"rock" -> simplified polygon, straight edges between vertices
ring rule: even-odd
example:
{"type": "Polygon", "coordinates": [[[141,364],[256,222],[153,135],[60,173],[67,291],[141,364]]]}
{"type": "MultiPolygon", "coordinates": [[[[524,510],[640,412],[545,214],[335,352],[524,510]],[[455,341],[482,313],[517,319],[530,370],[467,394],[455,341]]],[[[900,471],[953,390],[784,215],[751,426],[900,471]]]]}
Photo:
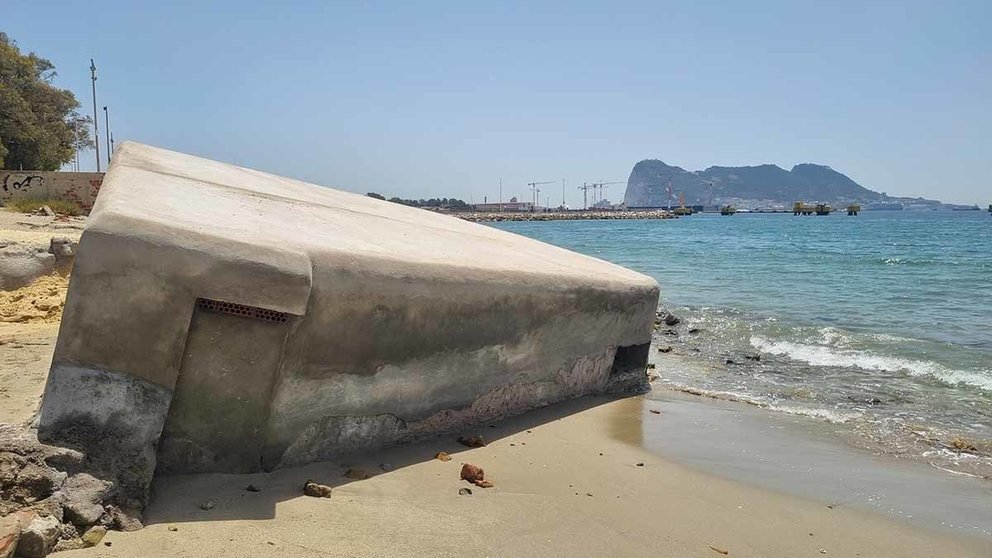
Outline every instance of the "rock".
{"type": "Polygon", "coordinates": [[[16,529],[8,529],[1,525],[0,526],[0,558],[12,558],[16,549],[20,535],[20,527],[16,525],[16,529]]]}
{"type": "Polygon", "coordinates": [[[364,480],[370,478],[371,476],[368,472],[363,469],[357,468],[350,468],[344,472],[344,476],[351,479],[358,480],[364,480]]]}
{"type": "Polygon", "coordinates": [[[27,503],[44,499],[50,496],[65,480],[67,475],[28,461],[18,473],[13,482],[14,486],[11,490],[11,499],[27,503]]]}
{"type": "Polygon", "coordinates": [[[55,216],[56,214],[49,206],[45,205],[43,205],[40,209],[43,214],[47,216],[55,216]]]}
{"type": "Polygon", "coordinates": [[[172,532],[176,532],[178,531],[178,527],[174,526],[169,526],[168,529],[168,531],[172,532]]]}
{"type": "Polygon", "coordinates": [[[394,466],[388,463],[384,463],[379,465],[380,469],[385,472],[389,472],[393,470],[394,466]]]}
{"type": "Polygon", "coordinates": [[[65,508],[66,519],[79,526],[88,526],[97,523],[104,513],[103,502],[109,498],[113,491],[113,483],[96,478],[87,473],[79,473],[68,478],[60,491],[65,497],[64,510],[65,508]]]}
{"type": "Polygon", "coordinates": [[[699,328],[692,328],[688,329],[688,331],[689,334],[697,334],[701,332],[702,330],[699,328]]]}
{"type": "Polygon", "coordinates": [[[463,445],[472,448],[485,447],[486,444],[482,437],[478,435],[474,435],[476,436],[462,437],[457,438],[457,441],[463,445]]]}
{"type": "Polygon", "coordinates": [[[733,365],[738,364],[732,359],[728,359],[730,358],[726,359],[725,364],[729,365],[733,365]]]}
{"type": "Polygon", "coordinates": [[[709,547],[710,549],[720,554],[724,555],[728,555],[729,551],[718,547],[710,546],[709,547]]]}
{"type": "Polygon", "coordinates": [[[22,510],[0,518],[0,558],[9,558],[13,556],[17,548],[20,537],[21,531],[34,520],[37,516],[34,512],[22,510]]]}
{"type": "Polygon", "coordinates": [[[472,464],[464,463],[460,473],[460,478],[473,483],[478,480],[484,480],[484,476],[485,474],[483,469],[472,464]]]}
{"type": "Polygon", "coordinates": [[[127,532],[136,531],[143,528],[142,523],[135,517],[112,505],[106,505],[106,514],[103,518],[105,525],[114,529],[127,532]]]}
{"type": "Polygon", "coordinates": [[[0,486],[10,486],[14,484],[14,480],[20,471],[27,463],[27,459],[24,457],[15,453],[7,452],[0,452],[0,486]]]}
{"type": "Polygon", "coordinates": [[[749,355],[745,355],[745,359],[753,361],[758,361],[762,360],[760,354],[753,354],[749,355]]]}
{"type": "Polygon", "coordinates": [[[637,465],[635,466],[640,467],[644,467],[644,463],[643,462],[639,462],[635,464],[637,465]]]}
{"type": "Polygon", "coordinates": [[[249,484],[246,488],[247,491],[252,492],[259,492],[262,490],[261,489],[252,484],[249,484]]]}
{"type": "Polygon", "coordinates": [[[669,353],[673,350],[671,346],[667,346],[665,347],[658,347],[658,352],[663,353],[669,353]]]}
{"type": "Polygon", "coordinates": [[[52,552],[54,553],[72,550],[78,550],[86,547],[85,543],[78,536],[73,538],[59,540],[54,547],[52,552]]]}
{"type": "Polygon", "coordinates": [[[322,498],[330,498],[332,493],[332,487],[317,483],[311,480],[308,480],[305,485],[303,491],[306,496],[322,498]]]}
{"type": "Polygon", "coordinates": [[[674,329],[668,329],[664,331],[663,330],[662,334],[668,336],[678,336],[678,332],[674,329]]]}
{"type": "Polygon", "coordinates": [[[86,531],[81,538],[86,547],[90,547],[95,546],[100,543],[107,532],[107,528],[103,526],[93,526],[86,531]]]}
{"type": "Polygon", "coordinates": [[[681,323],[681,319],[672,314],[668,313],[664,318],[664,322],[666,326],[672,327],[677,325],[681,323]]]}
{"type": "Polygon", "coordinates": [[[207,511],[212,510],[215,506],[215,505],[213,501],[206,501],[206,502],[200,504],[200,509],[207,511]]]}
{"type": "Polygon", "coordinates": [[[452,459],[450,455],[445,452],[441,451],[443,452],[439,452],[435,455],[435,459],[446,462],[451,460],[452,459]]]}
{"type": "Polygon", "coordinates": [[[481,488],[490,488],[494,486],[494,485],[495,484],[490,481],[486,480],[477,480],[472,483],[481,488]]]}
{"type": "Polygon", "coordinates": [[[661,411],[653,409],[650,409],[649,412],[653,414],[661,414],[661,411]]]}
{"type": "Polygon", "coordinates": [[[37,516],[27,526],[22,529],[17,546],[17,555],[27,558],[44,558],[53,550],[57,542],[60,531],[60,522],[54,517],[47,517],[37,516]]]}
{"type": "Polygon", "coordinates": [[[472,495],[472,490],[468,488],[462,488],[458,491],[459,495],[472,495]]]}
{"type": "Polygon", "coordinates": [[[647,369],[655,369],[656,365],[653,363],[648,363],[647,365],[647,369]]]}

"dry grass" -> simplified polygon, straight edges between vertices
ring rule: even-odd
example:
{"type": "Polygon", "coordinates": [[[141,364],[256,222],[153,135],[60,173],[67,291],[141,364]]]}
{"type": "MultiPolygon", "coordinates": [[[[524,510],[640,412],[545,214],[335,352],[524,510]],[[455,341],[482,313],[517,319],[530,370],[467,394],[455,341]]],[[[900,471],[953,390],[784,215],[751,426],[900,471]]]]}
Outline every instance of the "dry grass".
{"type": "Polygon", "coordinates": [[[75,216],[81,215],[82,211],[78,204],[74,202],[65,200],[55,199],[25,198],[18,198],[7,200],[6,207],[14,211],[25,213],[31,213],[47,205],[51,210],[57,214],[75,216]]]}

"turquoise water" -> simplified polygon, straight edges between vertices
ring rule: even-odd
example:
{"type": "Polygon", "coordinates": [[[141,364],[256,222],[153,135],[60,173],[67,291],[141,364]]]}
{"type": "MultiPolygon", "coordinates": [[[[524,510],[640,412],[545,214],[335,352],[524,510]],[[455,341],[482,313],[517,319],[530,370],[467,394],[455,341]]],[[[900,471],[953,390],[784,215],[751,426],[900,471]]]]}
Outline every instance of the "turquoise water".
{"type": "Polygon", "coordinates": [[[662,286],[662,308],[684,319],[677,328],[660,327],[655,344],[670,346],[679,366],[659,366],[664,385],[744,401],[779,411],[812,416],[842,426],[852,441],[883,451],[925,459],[938,467],[985,476],[992,474],[992,218],[985,212],[939,212],[866,212],[858,216],[798,217],[787,214],[696,215],[676,220],[527,222],[499,222],[492,225],[626,266],[656,278],[662,286]]]}

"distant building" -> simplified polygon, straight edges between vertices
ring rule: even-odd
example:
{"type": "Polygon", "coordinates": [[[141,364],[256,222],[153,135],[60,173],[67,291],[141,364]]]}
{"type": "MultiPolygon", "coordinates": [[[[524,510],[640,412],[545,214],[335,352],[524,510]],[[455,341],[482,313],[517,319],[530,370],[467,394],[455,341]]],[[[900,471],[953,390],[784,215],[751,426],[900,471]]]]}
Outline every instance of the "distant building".
{"type": "Polygon", "coordinates": [[[512,197],[508,202],[496,203],[483,203],[474,205],[475,210],[479,212],[527,212],[544,211],[545,208],[536,205],[532,202],[520,202],[516,197],[512,197]]]}

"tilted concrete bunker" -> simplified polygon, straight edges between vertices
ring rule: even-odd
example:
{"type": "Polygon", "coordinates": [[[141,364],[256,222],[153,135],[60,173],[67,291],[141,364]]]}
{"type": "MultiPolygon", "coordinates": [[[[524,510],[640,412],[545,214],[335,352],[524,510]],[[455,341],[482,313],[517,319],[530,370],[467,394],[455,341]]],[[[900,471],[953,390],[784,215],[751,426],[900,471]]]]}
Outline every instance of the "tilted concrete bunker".
{"type": "Polygon", "coordinates": [[[250,472],[315,461],[345,452],[399,442],[511,414],[580,395],[642,386],[658,294],[656,281],[630,270],[513,234],[435,213],[129,142],[119,147],[79,244],[58,341],[40,413],[39,433],[41,440],[119,454],[135,468],[133,483],[146,485],[155,467],[160,472],[250,472]]]}

